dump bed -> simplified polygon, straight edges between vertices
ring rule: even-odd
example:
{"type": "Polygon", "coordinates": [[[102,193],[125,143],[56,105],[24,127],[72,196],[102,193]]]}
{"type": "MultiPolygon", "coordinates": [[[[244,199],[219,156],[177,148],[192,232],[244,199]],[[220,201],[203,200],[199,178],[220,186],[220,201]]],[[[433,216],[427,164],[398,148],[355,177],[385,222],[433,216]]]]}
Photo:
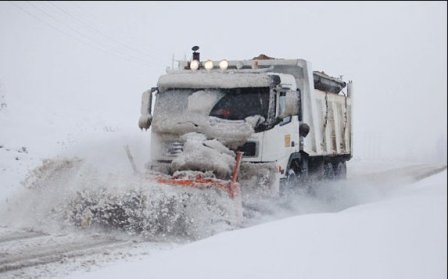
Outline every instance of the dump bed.
{"type": "Polygon", "coordinates": [[[312,104],[308,107],[304,109],[313,114],[313,121],[314,131],[306,138],[305,151],[311,155],[332,155],[351,154],[351,99],[345,95],[332,93],[331,92],[315,89],[312,93],[312,104]]]}

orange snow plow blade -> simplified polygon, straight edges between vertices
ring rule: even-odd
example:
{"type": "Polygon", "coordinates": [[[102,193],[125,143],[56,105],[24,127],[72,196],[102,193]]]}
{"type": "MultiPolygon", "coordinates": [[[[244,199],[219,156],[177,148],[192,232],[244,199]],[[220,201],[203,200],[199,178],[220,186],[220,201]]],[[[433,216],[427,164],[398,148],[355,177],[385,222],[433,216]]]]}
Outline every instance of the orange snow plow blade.
{"type": "Polygon", "coordinates": [[[231,180],[227,181],[213,178],[206,178],[201,175],[196,175],[196,177],[186,179],[182,178],[168,177],[159,176],[155,179],[158,183],[163,184],[179,186],[183,186],[199,188],[204,187],[214,187],[224,191],[228,194],[231,199],[233,199],[239,195],[240,191],[240,185],[237,181],[240,166],[243,153],[238,151],[236,157],[235,163],[232,174],[231,180]]]}
{"type": "Polygon", "coordinates": [[[217,179],[209,178],[205,178],[198,175],[192,179],[181,179],[161,177],[157,177],[156,180],[158,183],[170,185],[194,187],[198,188],[205,187],[214,187],[222,190],[228,193],[229,197],[233,199],[238,195],[240,191],[240,187],[239,183],[235,183],[227,181],[217,179]]]}

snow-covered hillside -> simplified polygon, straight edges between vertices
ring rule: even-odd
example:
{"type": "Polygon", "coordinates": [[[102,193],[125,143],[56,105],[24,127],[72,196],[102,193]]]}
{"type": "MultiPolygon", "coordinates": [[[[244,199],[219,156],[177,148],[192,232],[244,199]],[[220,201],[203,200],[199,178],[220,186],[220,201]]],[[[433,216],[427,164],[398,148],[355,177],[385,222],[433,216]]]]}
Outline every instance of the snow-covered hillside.
{"type": "MultiPolygon", "coordinates": [[[[5,106],[0,112],[0,170],[1,182],[0,201],[4,200],[21,188],[21,183],[34,168],[42,164],[43,160],[48,159],[77,157],[88,160],[102,170],[109,170],[132,171],[124,149],[126,145],[130,148],[140,169],[149,158],[149,135],[140,131],[137,126],[137,117],[131,114],[125,114],[121,117],[111,117],[117,114],[114,107],[106,107],[100,110],[93,104],[83,105],[74,101],[67,103],[63,100],[58,100],[50,95],[30,96],[29,100],[25,101],[12,92],[4,97],[5,106]]],[[[133,102],[138,112],[139,99],[131,101],[125,96],[121,96],[122,100],[114,100],[118,103],[133,102]]],[[[82,93],[78,95],[84,95],[86,100],[91,98],[82,93]]]]}
{"type": "Polygon", "coordinates": [[[417,183],[399,186],[392,190],[381,200],[349,208],[340,212],[315,214],[292,217],[244,229],[228,232],[169,251],[129,262],[115,262],[109,267],[94,272],[73,274],[68,278],[122,278],[126,277],[139,278],[345,278],[446,278],[447,274],[447,180],[445,171],[417,183]]]}

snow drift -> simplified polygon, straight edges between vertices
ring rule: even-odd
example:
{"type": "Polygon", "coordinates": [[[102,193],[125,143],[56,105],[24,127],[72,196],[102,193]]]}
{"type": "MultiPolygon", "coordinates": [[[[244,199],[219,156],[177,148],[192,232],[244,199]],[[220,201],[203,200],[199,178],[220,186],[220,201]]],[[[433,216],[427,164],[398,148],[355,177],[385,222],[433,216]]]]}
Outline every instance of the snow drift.
{"type": "Polygon", "coordinates": [[[155,257],[149,256],[141,260],[129,263],[125,263],[94,272],[74,274],[68,278],[118,278],[129,276],[136,278],[231,278],[389,278],[445,278],[447,274],[446,264],[447,256],[447,240],[446,211],[447,207],[446,170],[444,172],[415,184],[402,186],[389,193],[387,197],[379,201],[358,206],[336,213],[328,213],[297,216],[236,231],[228,232],[166,252],[155,257]]]}
{"type": "Polygon", "coordinates": [[[60,157],[44,160],[41,165],[31,171],[23,182],[23,189],[8,198],[7,202],[0,205],[0,225],[52,232],[72,231],[77,229],[110,230],[118,229],[131,234],[139,234],[149,239],[161,239],[173,237],[192,239],[202,238],[224,230],[229,229],[228,215],[233,209],[233,205],[226,193],[212,189],[205,191],[197,189],[157,184],[152,178],[151,174],[134,174],[129,166],[123,149],[119,148],[114,156],[113,151],[118,149],[114,145],[122,141],[112,142],[104,141],[101,147],[71,150],[80,157],[60,157]]]}

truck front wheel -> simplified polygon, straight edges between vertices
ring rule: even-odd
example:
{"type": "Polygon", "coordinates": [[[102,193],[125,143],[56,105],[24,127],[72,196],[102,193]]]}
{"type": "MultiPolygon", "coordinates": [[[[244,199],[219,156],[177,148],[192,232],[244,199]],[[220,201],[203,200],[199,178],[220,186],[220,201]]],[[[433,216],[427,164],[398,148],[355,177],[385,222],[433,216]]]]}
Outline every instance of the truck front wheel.
{"type": "Polygon", "coordinates": [[[292,161],[288,171],[287,177],[283,183],[282,188],[282,192],[286,191],[302,189],[307,189],[308,181],[308,162],[307,158],[302,158],[302,160],[296,160],[292,161]]]}

